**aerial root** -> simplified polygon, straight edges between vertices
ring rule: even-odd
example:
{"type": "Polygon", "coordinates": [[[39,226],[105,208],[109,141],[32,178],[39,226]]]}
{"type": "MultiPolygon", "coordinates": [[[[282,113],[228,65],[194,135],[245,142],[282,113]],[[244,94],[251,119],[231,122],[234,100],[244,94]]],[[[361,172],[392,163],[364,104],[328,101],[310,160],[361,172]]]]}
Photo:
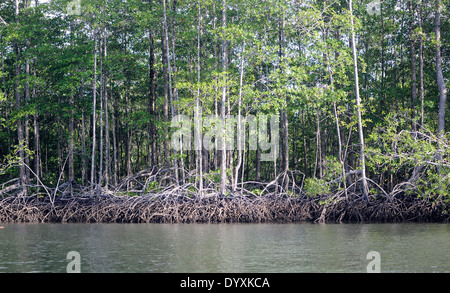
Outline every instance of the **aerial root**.
{"type": "Polygon", "coordinates": [[[336,193],[311,197],[302,192],[302,186],[295,185],[302,174],[289,171],[281,173],[275,180],[269,183],[253,182],[240,183],[237,188],[226,195],[220,194],[218,185],[211,181],[204,183],[205,188],[200,192],[193,182],[177,183],[169,170],[160,170],[148,169],[127,178],[115,189],[104,187],[84,187],[74,184],[61,184],[58,189],[45,188],[45,192],[39,192],[39,187],[32,187],[36,192],[29,196],[24,196],[15,188],[10,188],[0,199],[0,222],[52,222],[123,223],[259,223],[318,222],[322,223],[351,222],[406,222],[410,221],[433,222],[446,222],[450,221],[449,204],[442,200],[430,200],[407,194],[380,192],[377,196],[369,197],[369,205],[360,195],[351,192],[349,187],[345,194],[342,190],[336,193]]]}
{"type": "Polygon", "coordinates": [[[168,196],[164,194],[152,195],[135,197],[110,195],[99,198],[91,198],[80,195],[62,199],[57,198],[53,203],[46,199],[38,199],[32,196],[25,199],[8,197],[0,201],[0,222],[64,222],[127,223],[261,223],[276,222],[280,223],[308,221],[313,222],[365,222],[448,221],[449,217],[443,203],[430,203],[425,200],[415,200],[406,198],[390,200],[382,199],[372,200],[370,206],[363,200],[357,198],[351,201],[340,200],[327,204],[320,203],[318,198],[282,196],[266,196],[254,197],[242,196],[226,197],[212,196],[194,199],[184,196],[168,196]]]}

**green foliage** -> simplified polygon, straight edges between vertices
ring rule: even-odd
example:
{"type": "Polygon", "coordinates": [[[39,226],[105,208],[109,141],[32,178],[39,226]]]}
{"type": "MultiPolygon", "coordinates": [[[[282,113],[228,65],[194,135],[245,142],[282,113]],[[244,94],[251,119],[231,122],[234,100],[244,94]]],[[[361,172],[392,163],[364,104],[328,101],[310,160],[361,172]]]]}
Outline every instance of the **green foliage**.
{"type": "Polygon", "coordinates": [[[220,183],[221,177],[220,169],[215,171],[211,171],[208,173],[203,175],[211,182],[214,183],[215,187],[216,186],[220,183]]]}
{"type": "Polygon", "coordinates": [[[261,196],[263,191],[260,189],[255,188],[255,190],[254,188],[251,192],[257,196],[261,196]]]}
{"type": "Polygon", "coordinates": [[[3,158],[3,162],[0,163],[0,175],[3,175],[10,171],[11,168],[23,164],[19,155],[19,152],[22,151],[24,152],[24,156],[32,157],[32,156],[34,152],[27,147],[22,145],[15,145],[14,147],[13,145],[13,150],[3,158]]]}
{"type": "Polygon", "coordinates": [[[324,170],[324,174],[323,179],[326,181],[331,181],[337,178],[342,175],[342,165],[337,159],[337,158],[331,156],[327,156],[325,162],[326,162],[324,170]]]}
{"type": "Polygon", "coordinates": [[[432,201],[441,199],[446,202],[450,202],[450,166],[442,167],[429,166],[422,172],[424,172],[423,176],[418,179],[413,191],[420,198],[425,198],[432,202],[432,201]]]}
{"type": "Polygon", "coordinates": [[[337,199],[332,197],[322,200],[319,200],[319,204],[322,205],[329,205],[333,203],[337,203],[337,199]]]}
{"type": "Polygon", "coordinates": [[[323,179],[313,178],[306,178],[305,181],[304,186],[304,190],[308,196],[313,197],[319,195],[324,195],[329,194],[330,190],[329,186],[327,186],[327,182],[323,179]]]}
{"type": "Polygon", "coordinates": [[[157,181],[150,181],[152,182],[148,183],[146,188],[144,189],[143,194],[146,194],[151,192],[156,193],[161,190],[161,187],[159,182],[157,181]]]}
{"type": "Polygon", "coordinates": [[[400,115],[390,114],[386,118],[384,122],[385,126],[378,126],[375,131],[370,134],[368,138],[367,159],[367,166],[371,173],[376,174],[382,174],[386,178],[393,176],[397,177],[397,181],[403,182],[408,180],[409,184],[406,190],[407,194],[412,194],[429,199],[450,199],[450,188],[450,165],[447,160],[450,156],[450,150],[449,137],[443,137],[440,141],[432,131],[426,129],[416,132],[404,130],[398,130],[407,120],[400,115]],[[442,159],[439,159],[439,153],[442,159]]]}
{"type": "MultiPolygon", "coordinates": [[[[227,25],[222,27],[222,1],[165,1],[167,6],[171,99],[166,105],[165,94],[169,86],[165,77],[162,43],[163,4],[157,1],[121,0],[81,0],[81,14],[67,16],[66,6],[71,0],[53,0],[34,8],[34,1],[20,1],[20,11],[17,21],[13,0],[0,4],[0,15],[9,25],[0,24],[0,156],[5,180],[18,175],[18,125],[22,124],[28,138],[28,147],[40,156],[43,182],[55,185],[61,172],[67,173],[67,166],[63,168],[69,149],[69,138],[74,137],[74,166],[76,180],[88,185],[94,129],[96,133],[94,164],[95,177],[101,163],[111,185],[114,177],[118,182],[128,174],[148,167],[154,156],[156,167],[171,167],[176,159],[192,176],[185,181],[198,185],[197,155],[194,151],[172,152],[165,158],[165,141],[174,131],[170,126],[171,115],[180,114],[192,117],[199,98],[203,117],[221,112],[223,88],[226,96],[226,115],[253,115],[286,113],[289,121],[287,134],[280,133],[280,147],[287,140],[290,169],[302,170],[306,178],[304,188],[309,196],[333,193],[336,185],[329,183],[343,175],[337,147],[340,140],[347,170],[358,170],[358,140],[352,51],[349,45],[350,17],[347,1],[227,1],[227,25]],[[227,70],[222,69],[222,44],[225,40],[228,55],[227,70]],[[96,121],[93,121],[93,87],[96,83],[96,121]],[[322,178],[310,178],[317,167],[321,168],[322,178]],[[337,134],[334,106],[337,113],[340,139],[337,134]],[[103,161],[100,161],[100,139],[103,143],[103,161]],[[34,149],[38,129],[40,134],[39,145],[34,149]],[[75,124],[73,133],[68,129],[72,118],[75,124]],[[94,51],[98,61],[94,65],[94,51]],[[100,138],[100,125],[104,134],[100,138]]],[[[435,61],[434,23],[425,20],[435,9],[431,2],[418,3],[414,16],[423,11],[424,24],[421,28],[416,18],[410,35],[411,16],[405,1],[385,0],[382,15],[368,15],[365,1],[353,1],[364,133],[365,133],[368,176],[388,192],[403,182],[408,182],[414,171],[423,165],[417,178],[406,191],[429,199],[448,198],[448,137],[441,141],[436,138],[438,102],[435,61]],[[420,100],[413,106],[411,96],[412,78],[410,37],[416,47],[416,68],[419,62],[419,41],[423,43],[424,124],[419,133],[412,131],[411,120],[420,121],[420,100]],[[442,160],[436,160],[437,151],[442,151],[442,160]]],[[[259,165],[259,180],[269,182],[279,174],[281,157],[275,162],[260,162],[256,151],[247,149],[242,153],[245,161],[241,166],[246,180],[254,180],[259,165]]],[[[203,165],[208,183],[221,184],[220,155],[210,151],[203,165]]],[[[450,20],[448,5],[443,5],[441,37],[443,60],[449,60],[450,20]]],[[[238,156],[235,150],[227,153],[227,178],[234,174],[238,156]]],[[[159,191],[163,187],[152,181],[143,192],[159,191]]],[[[35,167],[35,158],[27,151],[31,167],[35,167]]],[[[450,78],[450,71],[443,65],[445,81],[450,78]]],[[[260,196],[261,190],[254,188],[253,193],[260,196]]],[[[419,67],[415,83],[419,85],[419,67]]]]}

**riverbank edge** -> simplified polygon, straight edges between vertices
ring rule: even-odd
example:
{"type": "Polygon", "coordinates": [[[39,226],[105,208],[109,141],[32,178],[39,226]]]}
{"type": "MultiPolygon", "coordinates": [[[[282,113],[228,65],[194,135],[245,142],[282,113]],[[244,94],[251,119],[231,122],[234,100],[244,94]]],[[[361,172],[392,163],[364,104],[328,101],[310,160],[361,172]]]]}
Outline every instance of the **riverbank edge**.
{"type": "Polygon", "coordinates": [[[0,200],[0,223],[283,223],[306,222],[333,223],[389,223],[422,222],[445,223],[450,222],[450,204],[443,201],[430,201],[426,199],[409,196],[400,198],[396,197],[371,197],[368,203],[360,197],[344,198],[334,198],[327,196],[306,197],[296,197],[284,195],[276,196],[236,196],[232,197],[212,196],[201,198],[192,198],[184,196],[145,195],[137,197],[109,195],[97,195],[95,196],[68,196],[51,199],[34,196],[24,197],[8,197],[0,200]]]}

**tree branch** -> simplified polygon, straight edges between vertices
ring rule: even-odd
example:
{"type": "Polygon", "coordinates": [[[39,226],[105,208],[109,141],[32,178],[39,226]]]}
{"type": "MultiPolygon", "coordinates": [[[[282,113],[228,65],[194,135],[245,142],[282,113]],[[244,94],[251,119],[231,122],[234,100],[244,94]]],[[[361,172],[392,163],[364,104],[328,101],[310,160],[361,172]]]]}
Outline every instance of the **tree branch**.
{"type": "Polygon", "coordinates": [[[0,15],[0,22],[7,26],[8,26],[8,24],[0,15]]]}

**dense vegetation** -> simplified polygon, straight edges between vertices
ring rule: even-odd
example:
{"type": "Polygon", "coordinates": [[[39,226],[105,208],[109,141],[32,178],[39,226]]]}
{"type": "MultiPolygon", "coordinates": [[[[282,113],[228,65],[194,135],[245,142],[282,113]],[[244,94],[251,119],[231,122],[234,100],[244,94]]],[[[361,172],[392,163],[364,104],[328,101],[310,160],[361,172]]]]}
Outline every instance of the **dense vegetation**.
{"type": "Polygon", "coordinates": [[[174,192],[193,198],[212,195],[229,196],[238,194],[255,197],[278,194],[289,197],[317,198],[320,205],[330,205],[339,201],[360,199],[367,204],[380,199],[398,200],[402,203],[413,198],[427,204],[447,204],[450,197],[450,166],[449,121],[446,85],[449,78],[450,42],[450,0],[384,0],[380,6],[375,1],[319,0],[200,0],[196,1],[174,0],[4,0],[0,5],[0,184],[0,196],[37,196],[53,200],[63,185],[64,191],[129,196],[174,192]],[[226,125],[208,126],[204,117],[209,115],[220,117],[256,117],[262,125],[262,117],[277,117],[276,125],[268,123],[265,128],[278,129],[279,141],[273,145],[276,154],[271,161],[261,158],[270,151],[262,146],[254,147],[250,130],[239,140],[239,126],[232,133],[238,133],[228,149],[219,135],[226,125]],[[192,139],[187,149],[174,148],[174,136],[180,128],[175,118],[184,115],[192,119],[200,114],[202,127],[191,126],[192,139]],[[197,148],[197,143],[208,132],[213,133],[214,149],[197,148]]]}

